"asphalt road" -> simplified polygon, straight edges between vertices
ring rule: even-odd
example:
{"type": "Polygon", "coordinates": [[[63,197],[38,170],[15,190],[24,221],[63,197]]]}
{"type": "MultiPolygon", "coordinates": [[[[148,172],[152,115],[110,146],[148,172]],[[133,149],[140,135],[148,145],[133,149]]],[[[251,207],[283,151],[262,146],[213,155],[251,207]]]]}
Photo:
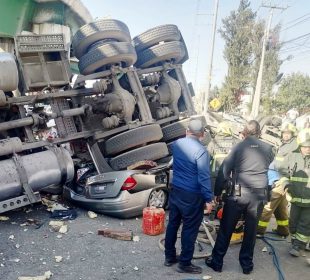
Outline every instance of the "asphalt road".
{"type": "MultiPolygon", "coordinates": [[[[175,267],[168,268],[163,266],[164,255],[158,246],[159,236],[145,236],[141,230],[142,217],[135,219],[121,220],[101,215],[94,219],[89,218],[86,211],[78,209],[78,217],[74,220],[65,222],[68,226],[68,232],[60,237],[59,233],[51,231],[49,224],[50,214],[42,204],[22,210],[14,211],[4,214],[10,220],[0,222],[0,280],[15,280],[20,276],[34,276],[43,275],[45,271],[50,271],[54,274],[51,279],[60,280],[87,280],[124,279],[128,280],[145,279],[150,280],[179,279],[200,279],[204,276],[210,275],[213,279],[224,280],[237,279],[253,279],[276,280],[278,277],[272,262],[272,256],[267,252],[261,252],[265,245],[262,241],[258,239],[255,254],[255,265],[254,272],[247,276],[242,274],[238,261],[238,252],[240,245],[231,246],[226,256],[222,274],[216,273],[207,268],[202,259],[193,262],[203,267],[203,275],[194,275],[180,274],[175,271],[175,267]],[[103,228],[132,230],[134,234],[140,237],[139,242],[115,240],[97,235],[97,230],[103,228]],[[20,226],[29,219],[36,219],[44,224],[38,229],[34,225],[20,226]],[[62,256],[63,260],[57,264],[55,260],[55,256],[62,256]]],[[[286,241],[272,242],[277,250],[286,279],[309,280],[310,266],[306,264],[306,257],[292,258],[287,252],[290,244],[286,241]]],[[[310,258],[310,253],[306,252],[307,257],[310,258]]]]}

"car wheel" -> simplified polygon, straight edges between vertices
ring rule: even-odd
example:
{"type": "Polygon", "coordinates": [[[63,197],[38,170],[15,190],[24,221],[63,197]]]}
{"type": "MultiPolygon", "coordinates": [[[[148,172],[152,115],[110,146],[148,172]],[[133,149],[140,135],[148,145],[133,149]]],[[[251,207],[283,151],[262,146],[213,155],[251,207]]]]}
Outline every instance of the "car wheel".
{"type": "Polygon", "coordinates": [[[188,118],[162,127],[163,137],[163,141],[167,142],[168,141],[181,137],[185,136],[186,132],[186,130],[191,119],[199,119],[202,121],[203,125],[206,125],[206,121],[204,116],[198,116],[196,117],[188,118]]]}
{"type": "Polygon", "coordinates": [[[102,40],[109,39],[113,39],[119,42],[126,42],[131,43],[131,38],[129,30],[126,24],[118,20],[109,19],[105,19],[89,23],[81,27],[75,34],[72,40],[72,45],[74,52],[75,56],[79,59],[87,52],[89,47],[96,42],[102,40]]]}
{"type": "Polygon", "coordinates": [[[186,48],[183,42],[175,41],[171,41],[173,42],[167,42],[153,46],[139,53],[138,59],[136,65],[138,67],[142,68],[146,68],[154,65],[159,63],[160,62],[168,61],[172,60],[175,63],[179,63],[186,55],[186,48]]]}
{"type": "Polygon", "coordinates": [[[118,134],[114,136],[109,139],[104,143],[105,151],[106,155],[113,155],[138,146],[151,142],[159,141],[163,136],[162,131],[160,125],[156,124],[152,124],[140,127],[118,134]]]}
{"type": "Polygon", "coordinates": [[[177,26],[172,24],[166,24],[168,25],[163,25],[152,28],[133,38],[133,42],[136,50],[138,52],[140,52],[161,42],[178,41],[180,41],[181,38],[181,34],[177,26]]]}
{"type": "Polygon", "coordinates": [[[166,208],[168,200],[168,193],[162,188],[154,188],[150,194],[148,201],[148,206],[151,207],[162,208],[166,208]]]}
{"type": "Polygon", "coordinates": [[[130,43],[124,42],[110,42],[94,49],[83,56],[81,58],[78,65],[80,71],[83,75],[87,75],[93,73],[98,69],[106,65],[120,63],[125,64],[122,66],[127,67],[132,65],[137,61],[137,56],[134,47],[130,43]]]}
{"type": "Polygon", "coordinates": [[[156,144],[152,144],[132,150],[117,156],[111,159],[110,160],[110,166],[115,170],[119,170],[124,169],[129,166],[137,162],[144,160],[157,160],[164,157],[168,155],[168,151],[167,146],[165,143],[154,143],[156,144]]]}

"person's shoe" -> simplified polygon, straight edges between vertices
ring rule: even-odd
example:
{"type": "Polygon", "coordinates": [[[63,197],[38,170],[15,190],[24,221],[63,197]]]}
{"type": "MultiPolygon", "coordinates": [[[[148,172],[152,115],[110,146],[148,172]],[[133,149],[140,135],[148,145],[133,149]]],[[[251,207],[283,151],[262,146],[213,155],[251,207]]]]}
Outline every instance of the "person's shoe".
{"type": "Polygon", "coordinates": [[[197,274],[201,274],[202,272],[202,268],[198,266],[196,266],[192,264],[186,266],[184,265],[178,264],[176,271],[180,273],[184,273],[197,274]]]}
{"type": "Polygon", "coordinates": [[[292,246],[289,251],[290,254],[295,257],[299,257],[300,255],[300,250],[299,246],[295,245],[292,245],[292,246]]]}
{"type": "Polygon", "coordinates": [[[222,267],[217,266],[212,262],[212,258],[208,258],[205,260],[205,264],[209,267],[213,269],[214,271],[218,272],[222,272],[222,267]]]}
{"type": "Polygon", "coordinates": [[[165,266],[169,267],[177,263],[178,263],[179,259],[178,261],[178,258],[174,258],[176,259],[165,259],[164,264],[165,266]]]}
{"type": "Polygon", "coordinates": [[[276,229],[272,229],[272,232],[283,238],[287,238],[289,235],[289,233],[288,233],[284,232],[286,233],[282,232],[281,232],[276,229]]]}
{"type": "Polygon", "coordinates": [[[243,274],[247,274],[247,275],[251,273],[253,270],[254,269],[243,269],[243,274]]]}

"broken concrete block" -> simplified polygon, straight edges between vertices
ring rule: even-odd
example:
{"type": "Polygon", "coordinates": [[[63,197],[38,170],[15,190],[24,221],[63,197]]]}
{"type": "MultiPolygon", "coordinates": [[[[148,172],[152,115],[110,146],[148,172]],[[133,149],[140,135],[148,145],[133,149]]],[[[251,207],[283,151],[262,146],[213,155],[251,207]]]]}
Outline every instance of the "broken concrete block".
{"type": "Polygon", "coordinates": [[[140,237],[138,236],[133,236],[133,241],[135,242],[139,242],[140,241],[140,237]]]}
{"type": "Polygon", "coordinates": [[[68,228],[67,225],[64,225],[60,227],[59,232],[60,233],[62,233],[63,234],[68,232],[68,228]]]}
{"type": "Polygon", "coordinates": [[[92,211],[88,211],[87,213],[89,218],[93,219],[97,217],[97,214],[96,213],[92,211]]]}
{"type": "Polygon", "coordinates": [[[62,256],[55,256],[55,260],[57,264],[58,263],[62,262],[63,258],[62,256]]]}
{"type": "Polygon", "coordinates": [[[60,229],[64,224],[64,222],[62,221],[50,221],[49,224],[52,228],[54,231],[59,231],[60,229]]]}

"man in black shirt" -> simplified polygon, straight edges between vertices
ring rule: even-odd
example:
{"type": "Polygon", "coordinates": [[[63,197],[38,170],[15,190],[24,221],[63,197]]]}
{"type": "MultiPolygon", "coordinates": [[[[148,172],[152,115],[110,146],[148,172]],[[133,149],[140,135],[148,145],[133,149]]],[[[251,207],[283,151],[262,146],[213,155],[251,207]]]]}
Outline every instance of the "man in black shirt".
{"type": "MultiPolygon", "coordinates": [[[[267,174],[268,168],[274,157],[272,146],[263,142],[258,139],[260,135],[260,128],[259,123],[253,120],[248,122],[243,132],[244,140],[235,146],[224,162],[222,174],[219,174],[225,181],[232,180],[233,184],[233,191],[228,195],[224,205],[223,216],[215,245],[212,254],[212,258],[206,259],[206,265],[218,272],[222,272],[223,260],[228,248],[232,234],[238,221],[243,214],[245,221],[244,236],[239,256],[239,261],[244,274],[249,274],[253,269],[253,255],[256,237],[256,231],[259,218],[263,209],[264,203],[267,198],[267,174]]],[[[216,184],[215,192],[215,196],[219,196],[221,192],[220,184],[216,184]]]]}

